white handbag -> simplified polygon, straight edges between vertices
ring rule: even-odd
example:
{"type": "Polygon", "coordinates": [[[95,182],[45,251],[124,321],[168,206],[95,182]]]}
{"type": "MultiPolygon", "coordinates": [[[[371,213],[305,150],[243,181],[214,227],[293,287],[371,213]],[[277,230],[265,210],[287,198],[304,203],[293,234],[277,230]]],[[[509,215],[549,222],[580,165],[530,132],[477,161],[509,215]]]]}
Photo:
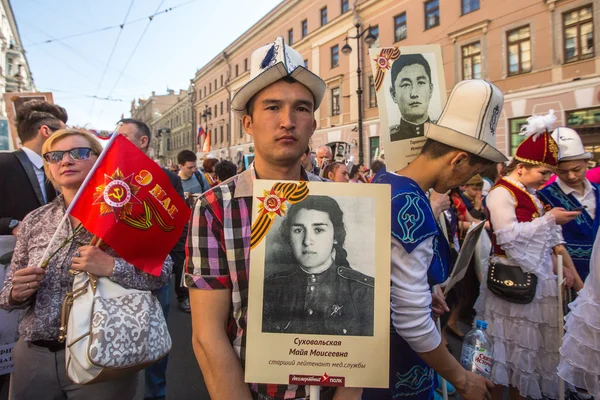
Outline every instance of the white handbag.
{"type": "Polygon", "coordinates": [[[74,276],[73,291],[68,293],[63,303],[61,327],[59,333],[59,341],[65,341],[66,369],[68,377],[74,382],[80,384],[94,383],[118,378],[122,376],[145,368],[167,355],[173,345],[159,300],[149,291],[124,288],[106,277],[97,277],[83,272],[74,276]]]}

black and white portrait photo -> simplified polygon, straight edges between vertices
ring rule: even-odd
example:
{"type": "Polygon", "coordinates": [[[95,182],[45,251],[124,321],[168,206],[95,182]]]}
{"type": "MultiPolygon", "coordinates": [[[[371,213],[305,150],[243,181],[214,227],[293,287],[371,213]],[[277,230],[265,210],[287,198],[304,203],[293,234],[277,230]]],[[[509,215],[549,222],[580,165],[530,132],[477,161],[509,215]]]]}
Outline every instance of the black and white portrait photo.
{"type": "Polygon", "coordinates": [[[388,170],[400,170],[419,154],[425,139],[425,132],[428,123],[435,123],[440,117],[447,98],[441,47],[437,45],[399,47],[396,51],[400,54],[398,58],[385,60],[386,48],[373,48],[369,50],[372,61],[373,75],[381,77],[376,89],[382,134],[381,135],[382,147],[385,151],[388,170]]]}
{"type": "Polygon", "coordinates": [[[264,279],[262,332],[279,333],[361,336],[373,336],[374,326],[375,250],[375,228],[373,216],[375,212],[375,202],[372,198],[336,197],[309,195],[306,199],[290,206],[283,218],[277,220],[266,237],[266,251],[264,279]]]}

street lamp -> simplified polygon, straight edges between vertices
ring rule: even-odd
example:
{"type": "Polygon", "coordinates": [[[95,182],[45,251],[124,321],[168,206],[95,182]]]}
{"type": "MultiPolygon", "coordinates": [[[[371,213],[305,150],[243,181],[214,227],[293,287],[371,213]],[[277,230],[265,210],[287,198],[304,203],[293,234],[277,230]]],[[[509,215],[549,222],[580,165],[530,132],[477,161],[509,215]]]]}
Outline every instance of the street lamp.
{"type": "Polygon", "coordinates": [[[366,34],[367,34],[364,40],[367,45],[371,45],[376,42],[377,38],[371,33],[371,26],[365,29],[361,32],[361,21],[355,20],[356,36],[347,36],[345,39],[345,44],[341,50],[343,54],[348,55],[352,52],[352,48],[348,43],[348,39],[357,39],[357,72],[358,84],[356,92],[358,96],[358,140],[359,152],[358,156],[360,165],[364,162],[363,143],[363,105],[362,96],[363,92],[362,87],[361,52],[361,37],[366,34]]]}

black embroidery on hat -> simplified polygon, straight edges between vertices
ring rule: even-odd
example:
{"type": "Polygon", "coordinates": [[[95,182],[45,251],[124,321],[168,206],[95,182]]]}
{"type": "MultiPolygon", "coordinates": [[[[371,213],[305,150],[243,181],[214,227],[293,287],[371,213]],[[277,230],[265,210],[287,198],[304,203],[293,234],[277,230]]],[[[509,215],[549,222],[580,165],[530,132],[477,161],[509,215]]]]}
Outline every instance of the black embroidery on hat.
{"type": "Polygon", "coordinates": [[[260,65],[260,69],[265,69],[270,66],[274,64],[276,60],[278,47],[276,44],[273,44],[266,54],[260,65]]]}
{"type": "Polygon", "coordinates": [[[499,105],[496,105],[493,110],[492,115],[490,119],[490,131],[492,135],[495,135],[496,126],[497,124],[500,112],[500,108],[499,105]]]}

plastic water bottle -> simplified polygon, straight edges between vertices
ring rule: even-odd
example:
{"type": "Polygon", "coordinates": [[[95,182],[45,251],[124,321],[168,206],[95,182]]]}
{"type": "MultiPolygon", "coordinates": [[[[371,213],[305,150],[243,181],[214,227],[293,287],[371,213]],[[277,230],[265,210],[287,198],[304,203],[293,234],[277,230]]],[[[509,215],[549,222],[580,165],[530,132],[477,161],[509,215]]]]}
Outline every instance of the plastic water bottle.
{"type": "Polygon", "coordinates": [[[464,368],[486,378],[490,379],[493,365],[493,344],[490,337],[486,331],[488,323],[481,320],[476,320],[476,327],[467,334],[464,339],[460,361],[464,368]]]}

